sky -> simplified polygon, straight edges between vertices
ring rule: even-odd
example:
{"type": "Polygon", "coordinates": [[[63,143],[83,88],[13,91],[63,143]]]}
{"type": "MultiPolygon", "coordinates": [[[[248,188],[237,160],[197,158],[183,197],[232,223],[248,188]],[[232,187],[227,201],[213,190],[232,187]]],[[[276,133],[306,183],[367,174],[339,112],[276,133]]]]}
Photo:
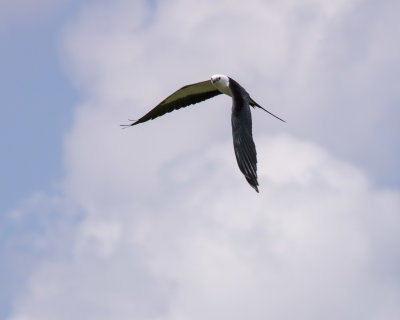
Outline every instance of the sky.
{"type": "Polygon", "coordinates": [[[6,0],[0,3],[0,104],[2,157],[0,219],[0,318],[5,320],[106,319],[178,320],[183,319],[400,319],[400,185],[398,129],[400,118],[400,45],[395,31],[400,28],[399,1],[356,0],[206,1],[178,0],[155,1],[101,0],[49,1],[6,0]],[[239,171],[233,152],[230,122],[230,97],[221,96],[123,131],[119,126],[139,117],[171,93],[189,83],[203,81],[218,73],[226,74],[241,83],[259,104],[286,120],[284,124],[259,110],[252,110],[254,139],[257,148],[260,194],[255,193],[239,171]]]}

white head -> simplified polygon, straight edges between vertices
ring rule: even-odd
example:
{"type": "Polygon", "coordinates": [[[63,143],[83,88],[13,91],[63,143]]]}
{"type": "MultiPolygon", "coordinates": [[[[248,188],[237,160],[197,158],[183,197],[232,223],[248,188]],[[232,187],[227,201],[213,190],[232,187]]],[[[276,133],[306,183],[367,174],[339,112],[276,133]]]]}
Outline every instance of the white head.
{"type": "Polygon", "coordinates": [[[229,77],[225,76],[227,75],[216,74],[211,77],[211,83],[221,92],[230,96],[231,96],[231,91],[229,87],[229,77]]]}

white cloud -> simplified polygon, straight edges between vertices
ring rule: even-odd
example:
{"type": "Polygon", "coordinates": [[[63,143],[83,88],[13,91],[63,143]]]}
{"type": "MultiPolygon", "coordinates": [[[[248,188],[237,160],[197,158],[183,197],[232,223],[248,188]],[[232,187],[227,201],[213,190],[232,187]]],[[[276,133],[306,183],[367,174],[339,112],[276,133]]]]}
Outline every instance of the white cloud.
{"type": "MultiPolygon", "coordinates": [[[[400,154],[394,137],[399,117],[397,106],[400,100],[396,85],[398,78],[393,70],[397,69],[400,48],[391,36],[400,22],[394,16],[396,2],[390,2],[371,9],[365,1],[292,1],[239,3],[233,6],[223,1],[215,2],[168,1],[158,2],[156,12],[143,2],[107,2],[84,11],[78,20],[66,33],[65,47],[68,52],[68,69],[75,80],[91,97],[114,104],[118,101],[126,109],[112,110],[121,118],[124,113],[136,117],[181,85],[205,79],[216,72],[227,73],[241,82],[261,104],[269,107],[288,121],[287,131],[325,145],[337,155],[348,159],[367,170],[379,181],[394,183],[398,176],[394,173],[400,154]]],[[[266,126],[262,116],[262,131],[282,130],[280,124],[273,122],[266,126]]],[[[174,117],[174,121],[181,123],[180,118],[174,117]]],[[[209,127],[215,127],[217,119],[209,127]]]]}
{"type": "MultiPolygon", "coordinates": [[[[86,98],[77,108],[74,124],[65,141],[65,203],[79,208],[80,219],[67,222],[72,234],[60,233],[60,245],[49,250],[63,249],[61,255],[51,253],[39,258],[23,291],[15,297],[13,311],[8,319],[164,319],[287,319],[397,319],[400,314],[398,303],[400,292],[399,261],[400,195],[398,190],[378,188],[371,180],[379,171],[366,173],[358,167],[359,137],[342,138],[351,126],[345,126],[341,133],[319,120],[338,117],[345,107],[355,114],[363,107],[347,103],[336,109],[322,102],[331,99],[342,72],[337,55],[324,55],[332,46],[328,40],[336,39],[340,49],[351,48],[341,24],[347,25],[363,1],[255,1],[229,6],[228,2],[184,1],[158,2],[156,12],[144,1],[118,1],[97,3],[86,7],[64,33],[65,67],[86,98]],[[254,99],[290,121],[284,125],[254,110],[254,134],[258,152],[261,193],[257,195],[246,183],[235,163],[230,134],[230,100],[222,96],[128,130],[118,130],[125,118],[139,115],[181,85],[205,79],[215,72],[227,73],[249,88],[254,99]],[[353,161],[341,160],[336,155],[342,152],[353,161]]],[[[370,73],[377,74],[387,60],[368,47],[366,58],[350,73],[349,82],[361,92],[371,85],[359,84],[364,68],[375,64],[370,73]]],[[[354,130],[362,132],[379,124],[360,121],[354,130]]],[[[385,27],[377,17],[377,33],[384,33],[385,27]]],[[[62,226],[55,224],[49,242],[62,226]]],[[[381,106],[384,113],[392,110],[390,103],[381,106]]],[[[371,39],[389,44],[374,34],[371,39]]]]}
{"type": "Polygon", "coordinates": [[[72,256],[54,261],[44,261],[33,275],[25,296],[19,298],[13,319],[26,314],[31,319],[109,318],[174,319],[264,318],[335,319],[353,319],[357,317],[377,320],[384,314],[386,319],[396,319],[400,312],[397,301],[400,295],[398,271],[399,256],[394,244],[399,242],[400,220],[400,193],[391,191],[380,191],[371,186],[362,172],[331,157],[327,152],[312,144],[299,141],[288,136],[262,137],[257,138],[260,162],[264,164],[261,174],[262,193],[258,195],[250,189],[235,168],[230,143],[219,144],[206,152],[198,151],[180,163],[178,176],[176,166],[162,165],[163,176],[158,179],[154,192],[137,196],[135,190],[120,206],[97,208],[87,215],[69,248],[72,256]]]}

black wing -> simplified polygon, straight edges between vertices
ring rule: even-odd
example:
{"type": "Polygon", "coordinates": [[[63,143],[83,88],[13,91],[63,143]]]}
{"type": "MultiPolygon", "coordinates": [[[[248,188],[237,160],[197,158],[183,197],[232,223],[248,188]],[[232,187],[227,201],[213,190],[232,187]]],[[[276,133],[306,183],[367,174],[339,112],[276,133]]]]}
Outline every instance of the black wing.
{"type": "Polygon", "coordinates": [[[258,192],[257,169],[257,155],[255,145],[252,136],[252,122],[248,99],[244,99],[240,98],[236,100],[235,96],[233,100],[232,117],[231,119],[232,123],[232,129],[234,150],[238,165],[241,171],[250,185],[258,192]]]}
{"type": "Polygon", "coordinates": [[[127,126],[132,126],[149,120],[154,119],[167,113],[205,100],[213,97],[217,95],[222,94],[212,84],[210,80],[201,82],[185,86],[175,92],[166,98],[150,111],[142,117],[133,123],[127,126]]]}

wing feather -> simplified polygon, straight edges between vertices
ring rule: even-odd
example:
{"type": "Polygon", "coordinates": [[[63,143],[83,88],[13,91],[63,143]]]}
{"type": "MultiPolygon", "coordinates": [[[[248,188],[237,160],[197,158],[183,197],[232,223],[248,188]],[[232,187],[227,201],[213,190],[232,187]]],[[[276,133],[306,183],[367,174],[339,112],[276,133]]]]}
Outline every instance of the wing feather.
{"type": "Polygon", "coordinates": [[[239,110],[234,108],[232,115],[232,127],[233,141],[235,154],[239,168],[244,175],[249,184],[258,192],[257,169],[257,157],[256,148],[252,136],[251,116],[248,104],[242,106],[239,110]]]}
{"type": "Polygon", "coordinates": [[[209,99],[217,95],[222,94],[212,84],[210,80],[205,81],[185,86],[175,92],[169,96],[161,102],[155,107],[142,117],[130,125],[131,126],[150,120],[154,119],[172,111],[209,99]]]}
{"type": "Polygon", "coordinates": [[[232,94],[232,101],[233,99],[231,122],[232,120],[232,128],[233,142],[235,154],[239,168],[244,175],[249,184],[258,192],[257,167],[257,155],[255,146],[252,135],[252,123],[250,107],[254,102],[244,88],[239,85],[236,81],[230,78],[229,84],[232,94]]]}

